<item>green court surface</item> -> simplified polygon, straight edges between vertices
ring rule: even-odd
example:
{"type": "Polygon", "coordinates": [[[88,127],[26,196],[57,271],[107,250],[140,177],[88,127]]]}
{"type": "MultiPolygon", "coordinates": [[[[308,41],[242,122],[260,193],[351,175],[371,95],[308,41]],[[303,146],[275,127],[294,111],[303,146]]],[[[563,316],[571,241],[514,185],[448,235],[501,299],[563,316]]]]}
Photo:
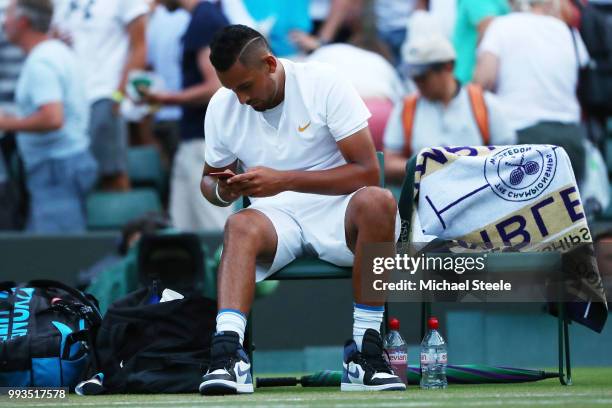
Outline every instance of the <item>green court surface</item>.
{"type": "Polygon", "coordinates": [[[205,397],[196,394],[166,395],[121,395],[80,397],[72,395],[65,401],[10,401],[5,397],[0,398],[0,406],[18,406],[45,407],[54,406],[83,407],[166,407],[179,408],[196,406],[217,407],[266,407],[270,406],[303,407],[311,406],[320,407],[466,407],[551,407],[571,406],[583,408],[588,407],[612,407],[612,367],[605,368],[576,368],[573,373],[574,384],[566,387],[560,385],[557,379],[550,379],[532,383],[516,384],[463,385],[451,385],[447,390],[421,390],[411,384],[406,392],[341,393],[338,388],[315,388],[289,387],[256,389],[255,394],[235,396],[205,397]]]}

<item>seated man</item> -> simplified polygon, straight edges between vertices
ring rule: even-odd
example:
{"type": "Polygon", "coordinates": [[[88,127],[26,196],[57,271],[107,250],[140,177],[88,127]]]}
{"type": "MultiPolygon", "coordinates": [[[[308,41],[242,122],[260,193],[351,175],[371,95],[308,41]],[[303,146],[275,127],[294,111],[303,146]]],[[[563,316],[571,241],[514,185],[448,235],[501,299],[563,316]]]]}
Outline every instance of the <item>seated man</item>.
{"type": "Polygon", "coordinates": [[[497,101],[493,95],[474,85],[462,86],[453,74],[455,55],[455,51],[448,40],[440,36],[421,36],[407,44],[404,55],[404,66],[408,75],[413,79],[418,89],[418,93],[409,96],[396,105],[388,121],[384,136],[385,154],[385,174],[389,182],[401,183],[405,175],[406,161],[423,148],[437,146],[515,145],[516,136],[502,116],[497,101]]]}
{"type": "Polygon", "coordinates": [[[361,297],[360,268],[365,243],[395,242],[400,233],[396,204],[390,192],[378,187],[379,167],[367,123],[369,113],[354,88],[332,68],[318,63],[299,64],[272,56],[267,41],[257,31],[241,25],[232,25],[219,31],[211,45],[211,61],[223,86],[211,99],[205,119],[206,146],[204,174],[201,185],[203,195],[215,205],[226,206],[245,195],[249,197],[253,205],[229,217],[225,226],[224,249],[218,273],[218,309],[216,333],[212,340],[211,365],[200,386],[201,394],[253,393],[249,362],[242,345],[248,314],[253,300],[255,282],[271,275],[298,257],[309,254],[341,266],[353,266],[354,321],[353,339],[345,345],[342,390],[404,390],[405,386],[384,360],[380,331],[385,303],[364,302],[361,297]],[[212,175],[218,172],[232,173],[230,178],[212,175]],[[236,176],[238,160],[245,172],[236,176]]]}

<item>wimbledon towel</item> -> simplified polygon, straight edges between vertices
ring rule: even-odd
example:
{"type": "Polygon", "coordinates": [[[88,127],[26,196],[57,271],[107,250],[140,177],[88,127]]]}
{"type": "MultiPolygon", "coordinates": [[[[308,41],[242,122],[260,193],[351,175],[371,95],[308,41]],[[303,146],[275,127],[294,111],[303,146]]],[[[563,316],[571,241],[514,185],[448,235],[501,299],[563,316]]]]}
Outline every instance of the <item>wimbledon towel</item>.
{"type": "Polygon", "coordinates": [[[569,159],[563,148],[549,145],[519,145],[494,147],[449,147],[424,149],[417,155],[414,183],[414,196],[410,242],[421,243],[437,239],[458,243],[457,248],[474,247],[484,250],[546,251],[553,250],[563,253],[564,270],[578,264],[587,268],[589,273],[582,275],[580,289],[571,293],[578,302],[578,310],[570,312],[573,319],[597,331],[602,329],[607,317],[607,308],[601,278],[595,261],[591,235],[569,159]]]}

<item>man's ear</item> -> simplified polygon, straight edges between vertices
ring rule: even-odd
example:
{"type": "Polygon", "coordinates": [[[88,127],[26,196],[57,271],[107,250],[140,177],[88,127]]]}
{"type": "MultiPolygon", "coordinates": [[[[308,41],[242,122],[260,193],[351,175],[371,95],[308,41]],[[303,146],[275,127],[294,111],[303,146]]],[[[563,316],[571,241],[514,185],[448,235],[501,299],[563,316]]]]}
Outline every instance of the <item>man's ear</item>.
{"type": "Polygon", "coordinates": [[[278,63],[277,59],[273,56],[273,55],[269,54],[263,58],[263,60],[267,67],[269,73],[273,73],[276,71],[278,63]]]}

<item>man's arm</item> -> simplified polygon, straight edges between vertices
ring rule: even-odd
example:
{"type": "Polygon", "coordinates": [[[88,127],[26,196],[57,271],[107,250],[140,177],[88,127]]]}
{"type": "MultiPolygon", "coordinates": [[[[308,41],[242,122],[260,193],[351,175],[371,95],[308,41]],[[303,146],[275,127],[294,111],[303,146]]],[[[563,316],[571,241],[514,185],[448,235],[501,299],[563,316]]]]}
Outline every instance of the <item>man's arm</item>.
{"type": "Polygon", "coordinates": [[[315,50],[325,44],[332,42],[338,32],[349,15],[353,14],[357,15],[361,14],[363,7],[362,1],[348,0],[332,0],[329,12],[327,17],[319,29],[316,37],[300,30],[295,30],[290,33],[291,38],[303,51],[310,52],[315,50]]]}
{"type": "Polygon", "coordinates": [[[210,61],[210,46],[202,49],[198,52],[198,66],[202,75],[206,79],[200,84],[192,86],[179,92],[171,93],[154,93],[144,92],[146,101],[151,104],[168,105],[184,105],[199,106],[206,105],[221,86],[214,67],[210,61]]]}
{"type": "Polygon", "coordinates": [[[491,16],[482,19],[477,25],[477,31],[478,35],[477,39],[477,43],[480,43],[483,38],[486,31],[489,26],[495,17],[491,16]]]}
{"type": "Polygon", "coordinates": [[[264,167],[256,167],[249,169],[244,173],[231,178],[227,182],[228,186],[233,186],[240,194],[255,197],[261,197],[272,196],[284,191],[291,191],[329,195],[340,195],[352,193],[362,187],[378,185],[380,169],[369,130],[367,127],[337,142],[339,149],[347,162],[347,164],[328,170],[312,171],[280,171],[264,167]]]}
{"type": "Polygon", "coordinates": [[[21,118],[10,116],[5,116],[0,111],[0,130],[15,132],[38,132],[43,133],[61,129],[64,121],[63,106],[62,102],[54,102],[42,105],[35,113],[27,117],[21,118]]]}
{"type": "Polygon", "coordinates": [[[210,47],[205,47],[198,52],[198,63],[199,69],[205,79],[201,84],[195,85],[175,93],[149,93],[145,99],[150,103],[154,104],[171,105],[186,105],[201,106],[207,104],[221,85],[218,79],[214,68],[210,60],[210,47]]]}
{"type": "Polygon", "coordinates": [[[405,167],[407,159],[403,154],[403,150],[406,142],[404,133],[405,133],[403,122],[404,100],[395,105],[389,117],[386,125],[383,139],[385,156],[385,177],[387,181],[395,183],[401,183],[405,175],[405,167]]]}
{"type": "Polygon", "coordinates": [[[127,60],[123,70],[121,80],[117,90],[125,94],[125,91],[128,79],[129,72],[133,70],[140,70],[145,69],[147,62],[146,35],[146,29],[147,15],[141,15],[130,22],[127,27],[127,30],[129,38],[129,52],[127,60]]]}
{"type": "Polygon", "coordinates": [[[402,153],[388,149],[384,149],[385,157],[385,177],[387,181],[392,182],[397,184],[402,183],[406,173],[405,168],[408,160],[402,153]]]}
{"type": "Polygon", "coordinates": [[[484,89],[492,91],[494,90],[497,82],[498,69],[499,65],[499,60],[497,56],[490,52],[486,51],[479,55],[473,81],[476,83],[481,85],[484,89]]]}

